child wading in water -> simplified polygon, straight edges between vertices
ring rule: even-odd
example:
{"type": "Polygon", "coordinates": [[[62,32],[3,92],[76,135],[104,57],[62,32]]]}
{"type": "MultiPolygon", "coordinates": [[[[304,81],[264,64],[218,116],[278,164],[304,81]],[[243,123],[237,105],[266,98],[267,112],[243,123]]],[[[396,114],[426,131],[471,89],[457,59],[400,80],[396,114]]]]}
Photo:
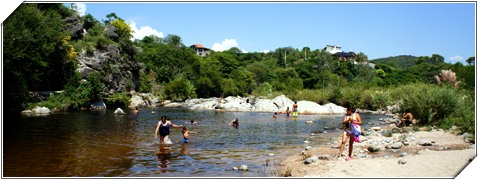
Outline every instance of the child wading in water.
{"type": "Polygon", "coordinates": [[[199,132],[188,131],[186,127],[183,126],[181,130],[181,131],[183,134],[183,141],[181,142],[186,143],[190,142],[189,141],[189,134],[196,134],[199,132]]]}

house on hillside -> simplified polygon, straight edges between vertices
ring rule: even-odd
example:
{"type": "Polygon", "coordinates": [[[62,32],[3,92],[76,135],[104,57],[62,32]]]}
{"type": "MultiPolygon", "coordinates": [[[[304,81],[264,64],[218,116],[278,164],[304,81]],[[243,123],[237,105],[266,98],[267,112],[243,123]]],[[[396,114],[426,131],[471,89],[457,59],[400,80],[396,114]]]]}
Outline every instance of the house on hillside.
{"type": "Polygon", "coordinates": [[[326,47],[324,49],[325,51],[331,53],[329,54],[334,54],[338,52],[342,52],[342,48],[338,46],[334,45],[326,45],[326,47]]]}
{"type": "Polygon", "coordinates": [[[340,60],[349,61],[353,61],[351,62],[355,63],[355,59],[357,55],[353,52],[345,52],[341,51],[343,52],[338,52],[334,54],[332,54],[332,56],[340,60]]]}
{"type": "Polygon", "coordinates": [[[210,49],[203,46],[204,45],[198,44],[194,44],[189,47],[195,50],[197,55],[204,57],[210,54],[210,49]]]}

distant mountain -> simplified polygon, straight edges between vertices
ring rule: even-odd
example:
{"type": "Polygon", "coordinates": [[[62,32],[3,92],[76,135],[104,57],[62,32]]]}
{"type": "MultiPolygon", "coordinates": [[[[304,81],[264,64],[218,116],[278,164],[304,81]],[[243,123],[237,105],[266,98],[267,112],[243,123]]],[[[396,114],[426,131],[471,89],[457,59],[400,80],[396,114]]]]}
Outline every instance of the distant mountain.
{"type": "Polygon", "coordinates": [[[381,64],[386,64],[394,66],[402,69],[415,65],[415,61],[419,58],[414,56],[408,55],[399,55],[401,56],[388,57],[384,58],[380,58],[369,61],[378,65],[381,64]]]}

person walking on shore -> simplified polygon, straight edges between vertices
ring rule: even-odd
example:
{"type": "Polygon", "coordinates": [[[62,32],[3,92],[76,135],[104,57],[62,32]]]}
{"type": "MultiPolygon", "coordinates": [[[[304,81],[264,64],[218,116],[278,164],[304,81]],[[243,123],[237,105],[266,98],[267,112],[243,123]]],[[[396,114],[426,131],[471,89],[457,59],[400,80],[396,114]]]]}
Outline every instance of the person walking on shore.
{"type": "Polygon", "coordinates": [[[166,116],[162,116],[161,119],[161,121],[159,121],[156,128],[155,133],[154,139],[157,139],[158,132],[159,132],[160,138],[160,143],[163,144],[166,142],[168,142],[168,137],[170,133],[170,126],[175,128],[179,128],[183,126],[181,125],[176,125],[170,122],[172,121],[168,120],[167,120],[166,116]]]}
{"type": "Polygon", "coordinates": [[[352,157],[353,146],[354,140],[354,133],[352,129],[354,125],[360,125],[362,124],[362,120],[359,114],[357,112],[356,114],[356,109],[352,107],[348,107],[350,108],[347,108],[347,112],[344,117],[342,123],[344,126],[344,132],[343,132],[341,145],[340,147],[339,158],[343,156],[342,155],[347,138],[349,139],[349,145],[348,156],[344,160],[349,161],[352,157]]]}

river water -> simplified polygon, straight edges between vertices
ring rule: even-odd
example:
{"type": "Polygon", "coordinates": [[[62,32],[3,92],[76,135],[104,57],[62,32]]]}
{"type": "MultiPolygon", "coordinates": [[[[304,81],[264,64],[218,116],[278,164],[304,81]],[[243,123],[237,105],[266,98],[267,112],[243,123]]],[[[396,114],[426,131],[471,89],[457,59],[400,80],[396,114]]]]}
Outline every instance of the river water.
{"type": "MultiPolygon", "coordinates": [[[[307,146],[320,146],[330,142],[340,134],[336,129],[343,115],[301,115],[295,120],[279,114],[276,120],[272,118],[272,113],[208,111],[195,111],[179,108],[154,108],[155,114],[150,113],[154,109],[143,109],[136,115],[127,110],[128,115],[114,115],[113,110],[99,111],[88,111],[57,114],[41,117],[20,116],[16,117],[3,117],[3,177],[10,177],[259,177],[278,176],[278,165],[284,157],[298,153],[307,146]],[[190,143],[181,144],[182,136],[179,128],[171,128],[172,145],[159,145],[154,138],[154,132],[158,121],[162,115],[171,117],[173,124],[184,125],[191,131],[196,131],[200,134],[190,134],[190,143]],[[237,129],[227,125],[234,118],[238,118],[241,124],[237,129]],[[232,167],[247,165],[250,171],[233,171],[232,167]],[[193,125],[187,124],[191,119],[200,122],[193,125]],[[311,136],[311,133],[319,133],[328,131],[317,136],[311,136]],[[312,124],[304,123],[313,120],[312,124]],[[305,144],[306,139],[311,144],[305,144]]],[[[366,129],[368,122],[377,122],[381,115],[361,115],[366,129]]]]}

